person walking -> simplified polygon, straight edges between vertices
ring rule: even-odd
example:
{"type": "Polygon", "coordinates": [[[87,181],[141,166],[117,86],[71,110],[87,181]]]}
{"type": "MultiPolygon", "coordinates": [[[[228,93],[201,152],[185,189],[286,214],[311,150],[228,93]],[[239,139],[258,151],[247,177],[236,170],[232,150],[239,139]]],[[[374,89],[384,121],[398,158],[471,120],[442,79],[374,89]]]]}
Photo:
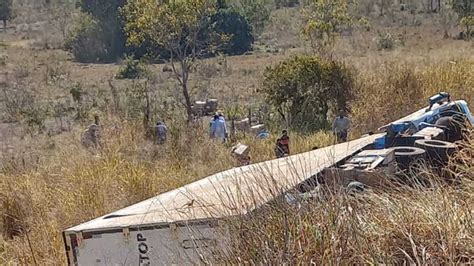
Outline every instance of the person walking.
{"type": "Polygon", "coordinates": [[[276,157],[279,158],[285,157],[290,155],[289,142],[290,139],[288,135],[288,131],[283,129],[281,137],[277,139],[276,145],[275,149],[276,157]]]}
{"type": "Polygon", "coordinates": [[[227,134],[227,129],[226,125],[225,120],[220,118],[219,115],[216,114],[211,122],[210,127],[210,138],[213,139],[217,139],[223,142],[225,142],[227,134]]]}
{"type": "Polygon", "coordinates": [[[340,110],[339,114],[334,120],[332,128],[333,133],[336,137],[337,144],[338,143],[346,142],[348,137],[348,132],[350,128],[351,123],[344,110],[340,110]]]}
{"type": "Polygon", "coordinates": [[[158,121],[155,127],[155,139],[157,144],[163,144],[165,143],[167,139],[167,135],[168,131],[166,124],[162,121],[158,121]]]}
{"type": "Polygon", "coordinates": [[[100,126],[99,116],[95,114],[94,119],[94,123],[89,126],[84,132],[82,135],[81,139],[82,145],[86,148],[92,148],[96,149],[99,148],[100,144],[100,126]]]}

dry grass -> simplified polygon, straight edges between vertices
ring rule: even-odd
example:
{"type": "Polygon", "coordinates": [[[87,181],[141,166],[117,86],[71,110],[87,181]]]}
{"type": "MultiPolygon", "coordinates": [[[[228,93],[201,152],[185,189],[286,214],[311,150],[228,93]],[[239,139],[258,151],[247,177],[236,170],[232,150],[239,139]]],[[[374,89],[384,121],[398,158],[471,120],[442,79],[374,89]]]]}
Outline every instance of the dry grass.
{"type": "Polygon", "coordinates": [[[312,199],[299,198],[296,204],[289,205],[283,199],[242,218],[229,221],[231,247],[220,256],[232,264],[330,264],[390,264],[447,265],[470,264],[474,259],[474,229],[472,207],[474,200],[474,169],[473,152],[474,130],[469,137],[462,145],[462,150],[454,156],[451,166],[460,182],[457,186],[451,186],[433,174],[429,176],[431,180],[431,187],[390,185],[380,188],[374,188],[362,194],[349,194],[342,190],[335,193],[324,194],[312,199]]]}
{"type": "MultiPolygon", "coordinates": [[[[0,85],[10,89],[15,84],[24,85],[24,89],[35,96],[35,104],[70,103],[69,85],[79,83],[85,89],[87,103],[98,98],[96,109],[102,113],[104,148],[99,152],[91,153],[80,146],[80,134],[85,124],[73,121],[70,130],[56,134],[26,134],[22,123],[8,125],[16,129],[7,131],[0,127],[2,151],[5,145],[9,151],[7,156],[1,156],[0,185],[0,227],[4,233],[0,237],[0,264],[38,265],[64,265],[65,261],[61,231],[67,228],[236,165],[229,152],[230,146],[211,142],[203,130],[186,128],[175,112],[156,109],[170,117],[167,122],[171,127],[171,141],[163,146],[155,146],[145,139],[139,119],[126,121],[112,112],[108,81],[117,71],[118,65],[87,65],[70,62],[67,53],[54,50],[31,50],[31,40],[20,40],[21,36],[0,34],[0,58],[4,54],[0,68],[0,85]]],[[[278,204],[269,206],[259,212],[232,223],[236,230],[233,257],[228,259],[231,263],[346,264],[412,263],[423,264],[451,264],[472,262],[474,252],[472,214],[471,207],[474,202],[473,167],[474,146],[472,137],[462,152],[453,162],[453,168],[463,179],[462,186],[454,187],[439,183],[429,190],[407,187],[389,192],[376,189],[373,194],[355,198],[340,194],[306,204],[306,212],[278,204]]],[[[468,101],[474,107],[474,60],[472,43],[444,39],[431,24],[420,28],[412,27],[389,28],[393,35],[404,35],[407,39],[405,45],[389,52],[377,51],[372,40],[375,32],[360,32],[339,42],[336,56],[357,68],[358,96],[352,103],[352,116],[356,126],[353,137],[382,125],[426,104],[427,97],[444,90],[468,101]]],[[[191,85],[193,95],[199,98],[214,97],[229,105],[258,106],[261,100],[257,92],[264,67],[275,63],[294,53],[306,52],[291,21],[298,20],[294,9],[277,11],[270,32],[264,35],[263,41],[285,52],[276,54],[257,51],[252,55],[226,58],[224,69],[221,57],[203,62],[207,69],[193,74],[191,85]]],[[[332,144],[334,140],[326,132],[306,136],[291,134],[292,152],[297,153],[332,144]]],[[[274,135],[270,140],[256,140],[250,136],[242,136],[237,140],[250,145],[253,163],[273,158],[274,135]]],[[[160,66],[152,66],[158,76],[153,88],[157,92],[153,102],[160,103],[166,98],[176,99],[174,84],[160,66]]],[[[132,85],[127,81],[114,81],[121,94],[132,85]]],[[[46,121],[47,127],[54,123],[46,121]]]]}
{"type": "MultiPolygon", "coordinates": [[[[1,210],[3,221],[0,225],[6,232],[0,256],[0,264],[13,262],[24,264],[33,264],[35,259],[41,264],[62,264],[64,259],[62,239],[60,233],[64,229],[156,195],[236,165],[230,154],[230,146],[211,142],[201,129],[181,129],[172,132],[172,141],[163,146],[156,146],[143,139],[142,133],[137,130],[141,126],[132,124],[123,124],[120,130],[112,129],[112,124],[106,121],[103,137],[105,141],[103,149],[94,155],[79,146],[79,132],[70,132],[55,141],[56,149],[46,156],[32,169],[24,169],[16,167],[7,168],[0,176],[0,199],[7,207],[1,210]],[[27,236],[31,239],[33,252],[22,250],[28,246],[27,236]]],[[[257,141],[248,136],[240,140],[250,145],[254,162],[273,158],[273,140],[257,141]]],[[[294,152],[303,152],[311,149],[314,144],[327,146],[333,139],[324,133],[313,137],[293,136],[294,152]]]]}
{"type": "Polygon", "coordinates": [[[282,204],[271,206],[255,214],[231,224],[233,245],[230,258],[231,263],[296,264],[414,264],[422,265],[457,264],[473,263],[474,253],[472,247],[474,243],[471,207],[474,201],[472,179],[464,180],[463,188],[452,188],[441,182],[430,190],[402,187],[398,190],[388,192],[375,190],[369,194],[354,197],[343,194],[337,194],[323,200],[314,200],[304,203],[302,209],[282,204]]]}
{"type": "Polygon", "coordinates": [[[352,105],[352,112],[354,120],[354,124],[357,125],[356,131],[361,132],[375,129],[383,124],[393,121],[428,104],[427,99],[441,91],[445,91],[450,93],[454,99],[463,99],[467,101],[470,106],[474,106],[474,100],[473,96],[474,90],[474,61],[469,58],[464,60],[448,61],[441,62],[437,61],[430,63],[426,66],[422,67],[415,63],[399,63],[389,62],[381,65],[366,72],[360,73],[359,78],[360,85],[356,94],[357,98],[352,105]]]}

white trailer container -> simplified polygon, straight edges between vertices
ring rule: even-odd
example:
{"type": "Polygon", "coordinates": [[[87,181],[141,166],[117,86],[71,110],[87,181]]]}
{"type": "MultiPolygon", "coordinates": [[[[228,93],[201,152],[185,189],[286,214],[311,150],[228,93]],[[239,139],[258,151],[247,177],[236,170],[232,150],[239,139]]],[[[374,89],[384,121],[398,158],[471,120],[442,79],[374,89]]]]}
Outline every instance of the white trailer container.
{"type": "Polygon", "coordinates": [[[349,157],[371,144],[383,135],[379,134],[366,137],[353,141],[297,155],[225,171],[211,176],[185,186],[69,229],[65,230],[63,236],[69,265],[179,265],[199,263],[214,251],[228,249],[227,236],[221,221],[232,216],[244,215],[277,198],[287,191],[303,183],[323,170],[349,157]]]}

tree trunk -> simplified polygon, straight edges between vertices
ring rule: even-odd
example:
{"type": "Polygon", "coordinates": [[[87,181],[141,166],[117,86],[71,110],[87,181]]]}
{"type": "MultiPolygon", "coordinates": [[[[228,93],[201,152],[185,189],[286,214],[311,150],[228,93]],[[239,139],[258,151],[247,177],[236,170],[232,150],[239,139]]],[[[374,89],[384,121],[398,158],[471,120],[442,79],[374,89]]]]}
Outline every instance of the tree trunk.
{"type": "Polygon", "coordinates": [[[143,124],[145,132],[145,137],[149,138],[150,137],[153,135],[151,129],[150,125],[151,115],[151,108],[150,99],[147,86],[145,83],[145,96],[146,104],[144,112],[144,117],[143,124]]]}
{"type": "Polygon", "coordinates": [[[191,122],[193,119],[193,115],[192,104],[189,93],[187,85],[187,80],[183,79],[182,88],[183,95],[185,99],[186,109],[188,118],[188,122],[191,122]]]}

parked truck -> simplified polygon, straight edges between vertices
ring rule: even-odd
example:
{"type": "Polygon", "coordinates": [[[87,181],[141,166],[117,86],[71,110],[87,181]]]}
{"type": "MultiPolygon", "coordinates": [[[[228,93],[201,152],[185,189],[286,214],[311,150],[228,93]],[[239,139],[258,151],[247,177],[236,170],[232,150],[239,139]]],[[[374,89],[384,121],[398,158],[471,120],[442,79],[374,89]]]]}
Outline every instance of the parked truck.
{"type": "Polygon", "coordinates": [[[263,205],[268,204],[277,199],[284,198],[288,191],[300,190],[302,192],[317,188],[322,183],[329,184],[336,175],[330,175],[336,171],[346,171],[347,182],[375,169],[393,169],[388,166],[409,163],[428,154],[439,159],[445,159],[456,145],[447,141],[446,133],[451,129],[436,123],[443,118],[450,117],[467,125],[474,125],[474,119],[465,101],[452,101],[447,93],[441,93],[430,98],[429,107],[421,110],[381,128],[381,133],[367,135],[355,140],[288,157],[232,169],[216,174],[131,206],[66,230],[62,233],[69,265],[182,265],[199,263],[216,250],[222,251],[229,247],[225,220],[231,217],[242,216],[259,210],[263,205]]]}

